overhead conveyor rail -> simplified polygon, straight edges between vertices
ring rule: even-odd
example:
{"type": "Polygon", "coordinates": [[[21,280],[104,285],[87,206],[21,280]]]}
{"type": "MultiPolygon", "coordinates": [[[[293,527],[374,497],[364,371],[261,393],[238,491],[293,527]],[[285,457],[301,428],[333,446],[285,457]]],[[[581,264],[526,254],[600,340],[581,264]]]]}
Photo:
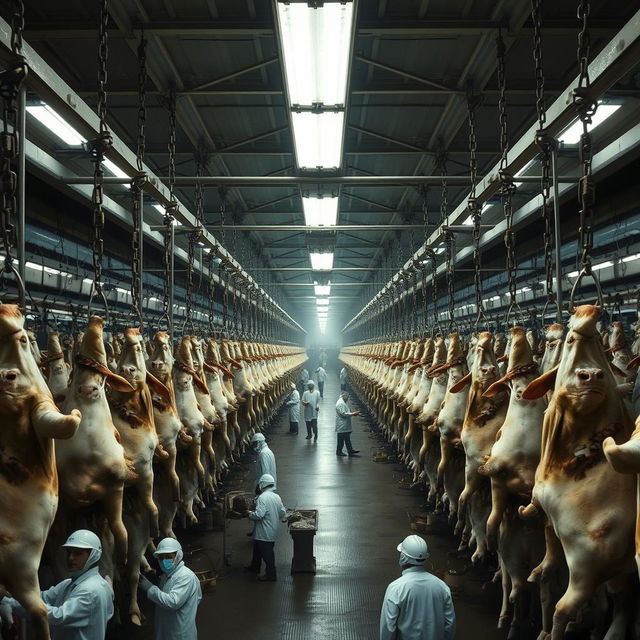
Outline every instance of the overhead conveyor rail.
{"type": "MultiPolygon", "coordinates": [[[[100,131],[98,116],[36,52],[25,40],[22,46],[22,53],[29,68],[27,85],[79,132],[88,139],[94,138],[100,131]]],[[[287,312],[282,309],[207,230],[202,230],[201,236],[203,244],[222,260],[227,270],[234,274],[234,279],[246,283],[247,288],[255,290],[253,295],[236,290],[231,291],[250,304],[257,305],[261,297],[268,302],[268,313],[276,320],[301,333],[306,332],[287,312]]],[[[68,180],[73,181],[75,176],[58,161],[29,141],[27,131],[26,158],[29,163],[61,182],[68,180]]],[[[133,176],[138,175],[135,154],[112,132],[113,143],[107,156],[123,170],[133,176]]],[[[170,202],[169,189],[144,164],[143,171],[146,178],[143,191],[164,206],[170,202]]],[[[11,26],[0,17],[0,57],[4,60],[9,60],[11,55],[11,26]]],[[[128,211],[113,201],[105,197],[105,210],[114,215],[124,224],[131,227],[131,216],[128,211]]],[[[178,222],[192,228],[198,226],[195,216],[179,201],[174,215],[178,222]]],[[[154,233],[145,223],[144,233],[153,243],[162,245],[160,234],[154,233]]],[[[81,185],[75,185],[74,190],[90,200],[91,189],[81,189],[81,185]]],[[[186,252],[176,247],[175,255],[186,261],[186,252]]],[[[196,268],[204,272],[204,265],[196,263],[196,268]]],[[[110,182],[107,176],[103,183],[110,182]]]]}
{"type": "MultiPolygon", "coordinates": [[[[640,11],[638,11],[612,39],[588,66],[590,82],[590,97],[596,100],[627,73],[636,67],[640,58],[640,11]]],[[[439,225],[400,270],[343,328],[343,333],[355,329],[365,321],[393,306],[398,300],[414,293],[413,285],[408,287],[395,299],[391,294],[401,280],[427,257],[428,251],[443,241],[447,226],[464,223],[471,212],[466,198],[448,217],[445,223],[439,225]]],[[[549,136],[555,138],[577,118],[573,100],[574,88],[579,85],[577,76],[546,110],[546,131],[549,136]]],[[[637,149],[640,143],[640,125],[635,125],[618,139],[596,154],[593,159],[593,174],[605,173],[613,167],[618,160],[637,149]]],[[[513,177],[538,155],[540,150],[536,143],[538,123],[534,123],[509,150],[509,160],[506,170],[513,177]]],[[[501,166],[499,161],[478,183],[476,191],[477,202],[482,205],[499,192],[501,166]]],[[[539,213],[542,198],[538,195],[514,213],[513,222],[515,229],[539,213]]],[[[504,235],[505,225],[503,220],[480,236],[480,248],[485,248],[493,244],[504,235]]],[[[445,272],[445,265],[439,265],[435,274],[430,273],[419,286],[424,286],[445,272]]],[[[468,246],[461,249],[454,258],[456,263],[471,256],[473,249],[468,246]]],[[[572,191],[572,184],[563,184],[557,188],[560,199],[572,191]]],[[[514,180],[522,181],[518,175],[514,180]]]]}

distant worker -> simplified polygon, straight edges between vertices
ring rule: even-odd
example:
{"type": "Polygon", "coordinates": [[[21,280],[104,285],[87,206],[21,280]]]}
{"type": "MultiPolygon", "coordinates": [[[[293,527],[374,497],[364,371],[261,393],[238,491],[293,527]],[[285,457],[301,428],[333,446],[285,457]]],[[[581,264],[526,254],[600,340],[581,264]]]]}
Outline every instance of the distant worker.
{"type": "Polygon", "coordinates": [[[345,391],[346,390],[347,382],[347,378],[348,376],[347,371],[345,367],[343,367],[340,372],[339,375],[340,383],[341,387],[341,391],[345,391]]]}
{"type": "Polygon", "coordinates": [[[302,404],[304,407],[304,415],[307,431],[306,439],[308,440],[313,437],[316,442],[318,435],[317,418],[319,410],[319,404],[320,396],[319,391],[315,389],[315,383],[313,380],[309,380],[307,384],[307,388],[302,397],[302,404]]]}
{"type": "Polygon", "coordinates": [[[172,538],[164,538],[158,545],[154,555],[158,561],[162,572],[159,586],[154,585],[144,576],[140,575],[140,587],[146,594],[148,599],[155,604],[154,640],[197,640],[196,615],[198,606],[202,598],[202,593],[200,583],[195,573],[184,564],[182,547],[178,541],[172,538]]]}
{"type": "Polygon", "coordinates": [[[324,382],[326,381],[327,375],[325,369],[320,365],[315,371],[318,384],[318,389],[320,393],[320,397],[323,398],[324,382]]]}
{"type": "Polygon", "coordinates": [[[277,577],[274,548],[280,519],[285,515],[286,511],[279,495],[275,493],[275,479],[269,474],[264,474],[260,479],[258,486],[260,493],[256,499],[255,511],[245,511],[244,515],[255,522],[254,532],[253,555],[251,564],[244,569],[259,574],[263,560],[265,564],[265,574],[257,576],[259,581],[276,581],[277,577]]]}
{"type": "MultiPolygon", "coordinates": [[[[88,530],[78,530],[71,534],[63,546],[66,550],[68,571],[71,577],[40,593],[46,607],[48,622],[53,640],[104,640],[108,621],[114,615],[112,586],[99,574],[98,563],[102,553],[101,541],[96,534],[88,530]]],[[[27,615],[25,611],[16,599],[8,597],[1,601],[3,605],[9,605],[19,615],[27,615]]]]}
{"type": "Polygon", "coordinates": [[[293,434],[297,435],[299,430],[300,408],[300,394],[294,383],[291,383],[291,392],[285,404],[289,409],[289,434],[293,434]]]}
{"type": "Polygon", "coordinates": [[[343,447],[346,446],[349,457],[358,456],[359,451],[354,449],[351,442],[352,425],[351,420],[352,416],[356,416],[361,415],[359,411],[351,411],[347,403],[349,398],[349,394],[343,391],[336,404],[336,425],[335,430],[337,434],[337,443],[336,456],[343,456],[348,455],[343,452],[343,447]]]}
{"type": "Polygon", "coordinates": [[[426,570],[424,564],[429,555],[427,544],[419,535],[409,535],[397,548],[400,553],[399,563],[402,569],[402,576],[387,586],[380,618],[380,640],[452,640],[455,635],[455,614],[449,587],[441,580],[426,570]]]}
{"type": "Polygon", "coordinates": [[[252,437],[251,444],[252,448],[257,453],[256,470],[256,485],[258,484],[259,480],[263,475],[269,473],[274,479],[275,483],[277,479],[276,464],[275,456],[265,440],[265,436],[261,433],[257,433],[252,437]]]}
{"type": "Polygon", "coordinates": [[[300,373],[299,387],[300,393],[304,393],[307,387],[308,382],[310,378],[309,371],[305,368],[303,368],[301,374],[300,373]]]}

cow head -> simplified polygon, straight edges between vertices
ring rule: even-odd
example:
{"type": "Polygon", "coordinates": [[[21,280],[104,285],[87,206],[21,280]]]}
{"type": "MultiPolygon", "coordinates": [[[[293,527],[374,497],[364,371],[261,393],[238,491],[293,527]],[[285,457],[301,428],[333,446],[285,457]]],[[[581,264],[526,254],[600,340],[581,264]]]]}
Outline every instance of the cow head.
{"type": "Polygon", "coordinates": [[[138,387],[144,383],[147,374],[144,358],[143,340],[138,328],[126,328],[124,334],[124,341],[118,365],[118,370],[121,375],[135,386],[138,387]]]}
{"type": "Polygon", "coordinates": [[[487,332],[482,332],[478,335],[478,339],[474,349],[473,363],[471,367],[471,372],[474,382],[478,382],[484,386],[496,380],[498,372],[497,364],[493,346],[493,338],[491,333],[487,332]]]}
{"type": "Polygon", "coordinates": [[[174,361],[171,345],[170,337],[168,333],[163,331],[157,331],[153,339],[153,350],[149,362],[150,370],[155,376],[161,380],[165,380],[171,373],[174,361]]]}
{"type": "Polygon", "coordinates": [[[38,367],[27,333],[24,329],[24,319],[17,305],[4,304],[0,306],[0,401],[12,403],[18,398],[32,394],[35,387],[38,392],[50,396],[50,392],[38,367]]]}
{"type": "Polygon", "coordinates": [[[559,364],[562,352],[564,328],[561,324],[555,323],[545,327],[545,334],[546,340],[544,353],[541,362],[541,369],[543,373],[547,372],[555,367],[559,364]]]}

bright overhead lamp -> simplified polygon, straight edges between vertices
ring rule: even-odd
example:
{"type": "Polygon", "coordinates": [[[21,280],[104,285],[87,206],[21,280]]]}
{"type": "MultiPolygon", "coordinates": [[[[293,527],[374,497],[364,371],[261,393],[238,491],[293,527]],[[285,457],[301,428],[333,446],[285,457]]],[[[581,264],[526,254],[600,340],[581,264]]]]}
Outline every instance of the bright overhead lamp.
{"type": "MultiPolygon", "coordinates": [[[[154,204],[153,207],[155,209],[164,216],[166,214],[166,210],[164,206],[160,204],[154,204]]],[[[181,226],[181,224],[178,220],[174,218],[172,222],[173,226],[181,226]]]]}
{"type": "Polygon", "coordinates": [[[52,108],[45,104],[26,106],[26,111],[32,115],[60,139],[65,143],[71,146],[81,146],[86,140],[57,113],[52,108]]]}
{"type": "Polygon", "coordinates": [[[315,285],[314,288],[314,292],[316,296],[329,296],[330,294],[331,286],[329,285],[315,285]]]}
{"type": "Polygon", "coordinates": [[[319,306],[329,306],[330,302],[328,298],[316,298],[316,304],[319,306]]]}
{"type": "Polygon", "coordinates": [[[343,4],[329,3],[317,8],[308,6],[307,3],[277,4],[277,11],[281,34],[286,79],[289,97],[291,104],[308,105],[319,103],[330,105],[345,103],[349,60],[350,41],[353,16],[353,2],[343,4]]]}
{"type": "Polygon", "coordinates": [[[313,270],[331,270],[333,266],[333,261],[334,255],[331,251],[331,253],[310,253],[310,257],[311,265],[313,270]]]}
{"type": "Polygon", "coordinates": [[[128,177],[126,173],[118,167],[115,163],[108,159],[104,159],[102,163],[104,167],[111,173],[115,176],[121,178],[126,178],[128,177]]]}
{"type": "Polygon", "coordinates": [[[313,197],[302,197],[305,220],[305,224],[309,226],[335,226],[337,222],[338,204],[338,197],[325,197],[321,198],[313,197]]]}
{"type": "MultiPolygon", "coordinates": [[[[592,122],[586,126],[588,131],[592,131],[619,109],[621,105],[607,104],[599,104],[595,113],[591,118],[592,122]]],[[[583,131],[583,126],[581,121],[577,119],[559,135],[558,140],[565,144],[576,144],[580,141],[580,137],[583,131]]]]}
{"type": "Polygon", "coordinates": [[[333,168],[340,167],[344,119],[344,112],[332,112],[316,113],[306,112],[296,113],[291,113],[292,119],[296,155],[299,168],[333,168]]]}

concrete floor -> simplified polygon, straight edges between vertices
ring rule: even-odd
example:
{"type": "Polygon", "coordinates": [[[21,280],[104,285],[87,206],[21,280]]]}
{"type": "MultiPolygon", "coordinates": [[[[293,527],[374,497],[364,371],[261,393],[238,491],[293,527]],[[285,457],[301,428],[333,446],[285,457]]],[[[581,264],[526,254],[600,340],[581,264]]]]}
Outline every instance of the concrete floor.
{"type": "MultiPolygon", "coordinates": [[[[410,532],[410,516],[420,510],[421,498],[411,490],[399,488],[398,481],[403,474],[396,465],[373,463],[371,454],[380,446],[362,418],[354,418],[353,445],[362,452],[360,458],[335,458],[334,407],[340,389],[335,369],[325,384],[325,395],[319,415],[319,438],[317,444],[306,440],[304,424],[298,437],[287,435],[288,420],[285,414],[266,436],[276,456],[278,468],[278,490],[286,507],[319,509],[319,530],[315,540],[317,575],[291,574],[292,541],[286,527],[282,525],[276,545],[276,557],[279,579],[277,583],[261,583],[241,569],[249,562],[253,541],[245,535],[250,528],[248,520],[228,521],[227,544],[229,566],[222,567],[216,590],[205,595],[198,614],[199,638],[241,638],[245,640],[261,640],[318,638],[322,640],[377,640],[380,607],[387,584],[399,575],[397,544],[410,532]]],[[[499,594],[496,587],[482,588],[487,576],[469,574],[464,593],[455,598],[458,627],[457,638],[503,638],[507,634],[496,630],[499,594]]],[[[180,538],[204,549],[200,557],[208,557],[212,563],[221,565],[221,534],[195,533],[180,538]]],[[[427,536],[432,555],[432,570],[442,574],[448,567],[447,552],[454,547],[454,540],[446,536],[427,536]]],[[[248,491],[253,489],[253,470],[245,476],[243,485],[248,491]]]]}

